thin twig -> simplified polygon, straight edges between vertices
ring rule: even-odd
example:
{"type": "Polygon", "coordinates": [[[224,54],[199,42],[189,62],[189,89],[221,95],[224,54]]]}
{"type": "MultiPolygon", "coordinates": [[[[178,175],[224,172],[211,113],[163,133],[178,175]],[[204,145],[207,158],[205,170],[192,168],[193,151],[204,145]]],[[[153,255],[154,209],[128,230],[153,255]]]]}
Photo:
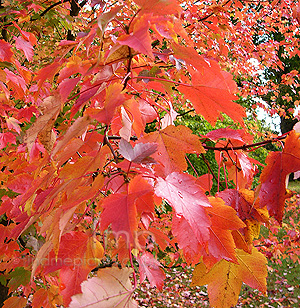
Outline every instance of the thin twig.
{"type": "MultiPolygon", "coordinates": [[[[211,168],[209,162],[204,155],[204,154],[201,153],[202,158],[207,166],[210,172],[216,181],[218,182],[218,179],[211,168]]],[[[220,186],[224,189],[226,188],[220,183],[220,186]]]]}

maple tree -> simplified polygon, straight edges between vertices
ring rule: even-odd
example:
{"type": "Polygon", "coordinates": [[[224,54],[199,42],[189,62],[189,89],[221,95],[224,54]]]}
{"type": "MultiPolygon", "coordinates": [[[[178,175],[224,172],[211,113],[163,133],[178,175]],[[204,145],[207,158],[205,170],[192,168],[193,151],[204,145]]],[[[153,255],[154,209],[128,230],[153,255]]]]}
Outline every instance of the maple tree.
{"type": "Polygon", "coordinates": [[[263,7],[249,1],[178,1],[174,0],[96,1],[1,1],[0,80],[1,127],[0,138],[1,197],[0,214],[1,279],[12,296],[4,301],[4,307],[24,307],[28,301],[32,307],[137,307],[132,295],[140,282],[147,278],[152,286],[162,289],[165,277],[164,268],[182,261],[195,267],[192,285],[207,285],[211,304],[215,307],[230,307],[236,304],[242,282],[266,294],[267,259],[255,246],[254,240],[259,236],[260,226],[269,224],[270,216],[282,223],[285,201],[291,195],[286,186],[289,174],[300,170],[300,131],[298,126],[286,134],[255,142],[257,130],[246,123],[246,108],[240,102],[249,95],[260,95],[270,90],[270,84],[258,87],[257,70],[250,59],[258,59],[262,65],[271,67],[282,65],[275,52],[278,45],[272,40],[256,45],[252,38],[279,27],[289,45],[288,58],[298,54],[297,23],[299,8],[290,1],[265,1],[263,7]],[[207,132],[194,132],[178,120],[187,113],[213,125],[220,119],[229,118],[236,124],[207,132]],[[259,162],[248,155],[255,149],[272,142],[279,144],[283,149],[269,153],[257,187],[252,186],[259,162]],[[210,173],[188,174],[188,154],[206,165],[210,173]],[[214,151],[218,169],[216,174],[205,156],[208,151],[214,151]],[[158,258],[161,252],[170,252],[169,258],[158,258]],[[212,190],[213,180],[218,191],[215,195],[212,190]],[[242,82],[238,89],[234,77],[242,82]],[[221,172],[225,180],[221,184],[221,172]]]}

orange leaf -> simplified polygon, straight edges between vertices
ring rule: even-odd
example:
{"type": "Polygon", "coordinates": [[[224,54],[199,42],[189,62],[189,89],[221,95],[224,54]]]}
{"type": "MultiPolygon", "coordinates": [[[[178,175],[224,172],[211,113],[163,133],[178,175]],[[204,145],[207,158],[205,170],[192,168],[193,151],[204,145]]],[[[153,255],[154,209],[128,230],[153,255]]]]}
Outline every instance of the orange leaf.
{"type": "Polygon", "coordinates": [[[12,296],[4,301],[4,305],[1,307],[6,308],[24,308],[26,306],[27,302],[27,300],[26,299],[22,297],[12,296]]]}
{"type": "Polygon", "coordinates": [[[234,249],[235,248],[235,244],[230,230],[237,230],[241,228],[245,227],[245,225],[238,217],[234,209],[229,206],[225,205],[224,201],[219,198],[210,197],[209,200],[212,207],[206,208],[206,212],[207,212],[211,220],[212,224],[209,229],[210,233],[208,244],[208,251],[216,260],[225,259],[230,261],[237,262],[234,249]]]}
{"type": "Polygon", "coordinates": [[[37,119],[35,123],[27,130],[24,139],[24,141],[27,145],[29,152],[30,153],[34,143],[38,135],[42,144],[43,144],[46,149],[50,152],[54,144],[55,140],[55,136],[52,130],[55,121],[60,111],[61,107],[61,102],[59,96],[48,96],[43,102],[40,107],[41,115],[37,119]]]}
{"type": "Polygon", "coordinates": [[[232,75],[226,72],[221,70],[217,62],[210,61],[210,67],[202,72],[188,68],[191,75],[192,82],[192,86],[180,85],[178,86],[178,90],[184,94],[186,98],[190,100],[194,106],[197,113],[202,115],[207,121],[214,125],[219,117],[221,112],[225,113],[235,121],[236,121],[243,125],[243,117],[247,117],[243,107],[232,101],[236,99],[234,93],[236,90],[236,85],[232,79],[232,75]]]}
{"type": "Polygon", "coordinates": [[[88,116],[82,116],[84,117],[77,118],[73,124],[71,125],[67,131],[57,143],[53,150],[52,155],[52,157],[54,157],[56,153],[62,150],[67,144],[70,140],[76,137],[80,136],[87,130],[87,126],[90,124],[91,120],[92,119],[88,116]]]}
{"type": "Polygon", "coordinates": [[[141,13],[145,14],[149,13],[153,13],[155,15],[179,14],[182,10],[182,9],[179,5],[179,3],[175,0],[155,0],[151,1],[145,0],[135,0],[134,2],[138,4],[141,8],[141,13]]]}
{"type": "Polygon", "coordinates": [[[205,151],[202,145],[198,136],[192,134],[192,131],[188,128],[184,126],[180,125],[176,127],[171,125],[162,130],[158,132],[150,133],[140,140],[144,143],[149,142],[153,142],[158,144],[158,150],[151,156],[158,162],[160,162],[161,166],[156,166],[162,173],[166,175],[171,173],[174,171],[185,171],[187,168],[187,164],[185,158],[185,153],[204,153],[205,151]]]}
{"type": "Polygon", "coordinates": [[[0,60],[3,61],[11,62],[13,55],[13,51],[12,53],[11,48],[12,46],[10,44],[3,40],[0,40],[0,60]]]}

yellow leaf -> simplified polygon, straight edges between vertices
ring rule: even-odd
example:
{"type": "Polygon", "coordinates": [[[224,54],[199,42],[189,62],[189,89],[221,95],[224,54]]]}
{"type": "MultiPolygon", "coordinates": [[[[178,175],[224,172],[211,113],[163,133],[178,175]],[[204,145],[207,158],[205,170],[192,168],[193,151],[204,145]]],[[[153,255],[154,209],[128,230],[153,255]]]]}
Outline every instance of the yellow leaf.
{"type": "Polygon", "coordinates": [[[252,243],[254,239],[259,237],[260,231],[260,225],[261,223],[259,221],[250,219],[246,219],[248,220],[245,220],[246,228],[244,229],[245,235],[245,239],[248,244],[252,244],[252,243]]]}
{"type": "Polygon", "coordinates": [[[243,282],[253,288],[255,288],[264,293],[266,293],[266,286],[267,268],[266,266],[267,260],[256,248],[252,248],[252,253],[250,254],[243,251],[237,248],[236,253],[239,264],[232,263],[225,260],[221,260],[212,267],[210,271],[207,271],[205,264],[201,263],[197,265],[194,271],[192,281],[192,286],[201,285],[207,285],[210,304],[216,308],[229,308],[236,305],[241,288],[243,282]]]}
{"type": "Polygon", "coordinates": [[[90,237],[87,244],[87,248],[85,254],[85,263],[87,266],[91,266],[93,265],[97,266],[104,255],[104,249],[102,245],[96,238],[92,237],[90,237]]]}

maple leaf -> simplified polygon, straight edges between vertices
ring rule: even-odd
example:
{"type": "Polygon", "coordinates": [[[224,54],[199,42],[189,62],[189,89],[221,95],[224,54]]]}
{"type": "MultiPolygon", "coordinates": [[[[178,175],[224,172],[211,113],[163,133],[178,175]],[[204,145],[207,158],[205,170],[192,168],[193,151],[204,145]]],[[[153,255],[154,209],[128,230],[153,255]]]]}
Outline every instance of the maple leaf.
{"type": "Polygon", "coordinates": [[[23,39],[22,36],[20,36],[15,39],[16,48],[19,50],[23,51],[28,61],[31,61],[33,57],[34,52],[33,51],[33,47],[31,43],[23,39]]]}
{"type": "Polygon", "coordinates": [[[269,153],[266,159],[267,166],[264,168],[260,177],[260,184],[258,188],[258,194],[260,207],[267,207],[270,215],[275,217],[277,221],[281,223],[283,215],[285,199],[292,195],[286,190],[288,179],[288,175],[293,172],[300,170],[300,156],[299,152],[300,144],[299,134],[292,130],[289,134],[286,140],[283,152],[273,152],[269,153]]]}
{"type": "MultiPolygon", "coordinates": [[[[60,293],[63,297],[63,302],[66,307],[71,301],[71,296],[80,292],[80,283],[86,279],[90,271],[94,268],[97,263],[97,258],[103,256],[103,246],[93,238],[82,232],[78,231],[72,231],[63,235],[62,236],[59,245],[58,252],[55,245],[53,249],[47,257],[44,252],[41,256],[43,264],[43,273],[45,274],[60,270],[59,275],[61,283],[63,287],[60,293]]],[[[52,246],[46,245],[44,251],[47,252],[52,246]]]]}
{"type": "Polygon", "coordinates": [[[140,179],[142,178],[138,176],[131,180],[127,188],[127,190],[123,193],[116,193],[109,196],[103,201],[102,206],[104,209],[101,215],[101,230],[104,231],[110,224],[115,237],[118,238],[121,236],[125,239],[127,245],[132,243],[136,241],[137,221],[137,205],[141,200],[141,199],[153,191],[152,187],[145,181],[140,179]]]}
{"type": "Polygon", "coordinates": [[[160,162],[163,167],[159,166],[154,167],[157,169],[160,169],[162,174],[167,175],[175,171],[183,171],[187,169],[187,164],[185,158],[185,153],[204,153],[205,151],[200,141],[198,136],[192,134],[192,131],[188,128],[182,125],[176,126],[170,125],[163,130],[156,132],[151,133],[140,139],[140,141],[144,143],[157,143],[158,145],[157,151],[151,156],[158,162],[160,162]]]}
{"type": "Polygon", "coordinates": [[[82,116],[84,117],[77,118],[73,124],[71,125],[67,131],[61,138],[57,143],[53,150],[52,154],[52,158],[53,157],[67,145],[69,141],[70,141],[74,138],[82,135],[87,130],[87,126],[90,124],[91,120],[92,119],[88,116],[82,116]]]}
{"type": "Polygon", "coordinates": [[[11,296],[13,297],[10,297],[4,301],[4,305],[1,307],[6,308],[22,308],[26,307],[27,301],[27,299],[23,297],[15,296],[11,296]]]}
{"type": "Polygon", "coordinates": [[[80,293],[81,289],[80,285],[81,285],[82,282],[86,280],[91,269],[92,268],[84,268],[77,266],[73,266],[75,267],[64,267],[60,270],[59,275],[61,283],[61,287],[62,289],[60,293],[63,297],[63,301],[65,308],[66,306],[67,308],[71,301],[71,297],[76,294],[80,293]]]}
{"type": "Polygon", "coordinates": [[[160,262],[155,259],[152,254],[148,252],[144,252],[141,256],[137,256],[137,260],[139,264],[140,280],[141,284],[145,279],[147,277],[148,279],[151,287],[155,286],[160,290],[162,290],[164,282],[163,282],[165,278],[165,274],[163,270],[162,271],[160,262]]]}
{"type": "Polygon", "coordinates": [[[32,304],[32,308],[41,308],[39,307],[48,308],[53,308],[57,305],[63,305],[62,297],[58,294],[58,290],[59,291],[57,286],[52,285],[50,288],[46,289],[41,288],[36,291],[33,296],[32,304]]]}
{"type": "Polygon", "coordinates": [[[225,113],[235,121],[243,125],[243,117],[247,117],[243,107],[232,101],[236,99],[234,93],[236,90],[236,86],[230,74],[221,70],[218,64],[214,61],[210,61],[210,69],[206,69],[203,73],[190,68],[189,69],[192,82],[192,86],[180,85],[178,86],[178,90],[185,95],[185,97],[191,101],[194,106],[197,113],[202,115],[207,121],[214,125],[216,122],[221,112],[225,113]]]}
{"type": "Polygon", "coordinates": [[[237,249],[236,253],[239,265],[232,263],[225,260],[221,260],[208,271],[207,271],[203,262],[197,265],[194,271],[191,286],[202,285],[207,285],[208,293],[211,305],[217,308],[229,308],[236,305],[243,282],[253,288],[255,288],[264,293],[266,293],[267,261],[265,257],[254,247],[250,255],[242,250],[237,249]]]}
{"type": "Polygon", "coordinates": [[[202,72],[206,67],[206,70],[209,66],[209,62],[204,59],[204,57],[197,53],[197,51],[192,47],[188,47],[173,43],[172,46],[171,44],[175,56],[177,59],[184,60],[184,62],[191,65],[196,68],[199,72],[202,72]]]}
{"type": "Polygon", "coordinates": [[[114,115],[116,108],[125,102],[125,96],[122,90],[123,90],[123,85],[119,83],[112,83],[114,84],[109,85],[106,90],[105,102],[103,108],[100,109],[96,108],[90,108],[86,110],[85,115],[87,115],[100,122],[103,123],[109,124],[111,121],[114,115]]]}
{"type": "Polygon", "coordinates": [[[209,253],[213,256],[215,260],[225,259],[233,262],[237,262],[237,261],[234,249],[235,247],[234,240],[230,230],[237,230],[244,227],[245,225],[238,217],[234,209],[229,206],[225,205],[222,199],[213,197],[209,197],[209,201],[211,205],[211,207],[205,209],[211,221],[211,225],[209,228],[210,236],[209,234],[208,249],[209,253]]]}
{"type": "Polygon", "coordinates": [[[8,144],[9,143],[16,144],[16,136],[10,132],[5,132],[7,133],[0,133],[0,150],[1,150],[7,146],[8,144]]]}
{"type": "Polygon", "coordinates": [[[121,9],[121,6],[117,6],[113,8],[110,11],[103,13],[99,16],[98,21],[97,21],[99,29],[101,30],[102,34],[103,35],[108,24],[117,14],[121,9]]]}
{"type": "Polygon", "coordinates": [[[72,231],[65,234],[61,237],[58,249],[56,252],[56,246],[50,253],[45,261],[45,265],[43,269],[43,273],[50,273],[65,267],[82,267],[87,264],[82,264],[84,259],[83,257],[87,247],[89,239],[89,236],[85,233],[77,231],[72,231]],[[79,264],[75,263],[79,261],[79,264]]]}
{"type": "Polygon", "coordinates": [[[133,1],[141,7],[141,13],[146,14],[150,12],[155,15],[156,15],[179,14],[182,10],[182,9],[179,5],[179,3],[175,0],[154,0],[150,2],[146,0],[134,0],[136,1],[133,1]]]}
{"type": "Polygon", "coordinates": [[[206,138],[207,137],[212,140],[217,140],[223,138],[239,141],[242,143],[240,144],[244,144],[247,142],[252,142],[253,138],[252,135],[247,135],[243,129],[237,130],[226,127],[227,128],[222,128],[211,131],[206,134],[206,138]]]}
{"type": "Polygon", "coordinates": [[[48,96],[43,102],[40,107],[41,115],[37,119],[35,123],[27,130],[24,138],[24,142],[27,146],[30,154],[33,144],[39,134],[40,140],[46,149],[50,152],[54,144],[55,140],[55,136],[52,130],[55,121],[60,111],[61,107],[61,102],[58,96],[48,96]]]}
{"type": "Polygon", "coordinates": [[[144,18],[140,18],[134,25],[133,27],[133,31],[128,34],[123,35],[118,38],[117,42],[121,45],[126,45],[143,54],[149,55],[148,56],[152,59],[154,59],[154,56],[152,50],[151,42],[151,38],[149,32],[149,23],[148,18],[146,15],[144,18]]]}
{"type": "Polygon", "coordinates": [[[8,117],[6,120],[7,126],[9,129],[13,129],[14,130],[18,133],[20,134],[21,130],[20,126],[18,125],[22,123],[16,119],[12,117],[8,117]]]}
{"type": "Polygon", "coordinates": [[[0,60],[3,61],[11,62],[13,55],[13,51],[12,53],[11,48],[12,46],[10,44],[3,40],[0,40],[0,60]]]}
{"type": "Polygon", "coordinates": [[[235,209],[239,218],[243,221],[247,219],[254,219],[261,222],[267,222],[265,218],[261,215],[259,207],[258,200],[255,200],[254,191],[243,189],[239,190],[231,189],[227,189],[218,193],[217,196],[223,199],[225,203],[235,209]]]}
{"type": "Polygon", "coordinates": [[[77,77],[73,78],[67,79],[69,78],[67,78],[62,81],[59,86],[59,91],[61,98],[62,102],[66,102],[67,99],[69,95],[74,88],[77,84],[80,81],[81,77],[77,77]]]}
{"type": "Polygon", "coordinates": [[[72,296],[72,300],[68,308],[81,308],[85,307],[96,308],[105,308],[109,307],[120,308],[136,308],[137,306],[136,302],[131,297],[133,293],[132,290],[132,286],[129,277],[132,273],[132,269],[126,268],[121,269],[112,267],[114,268],[104,268],[97,271],[97,276],[89,279],[81,284],[81,289],[82,293],[72,296]]]}
{"type": "Polygon", "coordinates": [[[206,208],[211,206],[201,187],[196,184],[196,179],[190,175],[173,172],[164,179],[162,178],[158,178],[155,188],[155,194],[158,196],[163,198],[168,201],[170,205],[174,208],[176,215],[185,219],[190,226],[195,236],[200,243],[206,242],[209,237],[209,231],[208,229],[211,224],[210,220],[205,211],[206,208]]]}
{"type": "Polygon", "coordinates": [[[22,35],[22,37],[28,41],[33,45],[37,44],[37,40],[33,33],[29,32],[27,32],[23,30],[13,21],[14,26],[19,30],[22,35]]]}
{"type": "Polygon", "coordinates": [[[134,148],[133,148],[129,142],[127,142],[123,139],[121,139],[119,146],[119,152],[123,157],[132,162],[137,163],[147,163],[151,162],[154,163],[155,161],[149,157],[151,155],[157,151],[157,144],[153,143],[137,143],[134,148]]]}
{"type": "Polygon", "coordinates": [[[185,218],[183,217],[174,216],[172,220],[172,232],[176,239],[178,243],[179,248],[183,250],[183,253],[186,260],[189,264],[192,263],[197,263],[199,258],[200,257],[196,258],[201,248],[201,242],[197,239],[193,230],[191,226],[185,218]]]}
{"type": "Polygon", "coordinates": [[[71,164],[71,163],[65,165],[63,169],[61,169],[59,176],[64,179],[72,179],[81,177],[88,173],[91,173],[97,170],[97,169],[101,169],[104,165],[106,160],[106,156],[110,151],[108,147],[109,146],[102,146],[100,150],[95,153],[94,152],[92,156],[89,155],[81,157],[75,162],[71,164]]]}
{"type": "Polygon", "coordinates": [[[213,180],[213,178],[212,174],[205,174],[201,176],[197,178],[197,179],[196,183],[201,186],[204,191],[210,191],[212,187],[213,183],[212,178],[213,180]]]}
{"type": "Polygon", "coordinates": [[[53,81],[53,79],[55,75],[59,70],[62,64],[57,61],[56,61],[51,64],[46,66],[38,71],[34,79],[38,81],[38,87],[41,88],[44,83],[47,79],[51,81],[53,81]]]}

